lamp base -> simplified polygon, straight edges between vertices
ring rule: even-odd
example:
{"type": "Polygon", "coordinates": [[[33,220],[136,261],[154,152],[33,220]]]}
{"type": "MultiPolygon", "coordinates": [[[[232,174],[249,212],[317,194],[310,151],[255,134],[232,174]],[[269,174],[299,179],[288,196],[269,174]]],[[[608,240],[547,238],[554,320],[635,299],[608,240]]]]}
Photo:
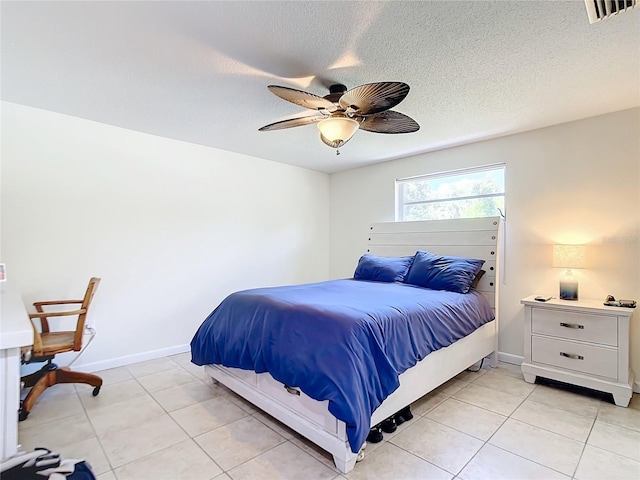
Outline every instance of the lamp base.
{"type": "Polygon", "coordinates": [[[562,300],[578,300],[578,282],[569,280],[560,280],[559,298],[562,300]]]}

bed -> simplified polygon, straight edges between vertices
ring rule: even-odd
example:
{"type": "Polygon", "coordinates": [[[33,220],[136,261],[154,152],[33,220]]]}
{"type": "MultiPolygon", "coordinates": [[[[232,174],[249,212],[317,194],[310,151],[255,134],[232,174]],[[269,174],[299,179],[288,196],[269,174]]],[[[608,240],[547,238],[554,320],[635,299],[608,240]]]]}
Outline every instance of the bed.
{"type": "Polygon", "coordinates": [[[353,468],[370,428],[429,392],[486,356],[496,365],[498,324],[497,303],[501,220],[497,217],[478,219],[385,223],[370,225],[367,254],[361,258],[353,278],[311,284],[250,290],[233,294],[223,301],[202,324],[192,343],[192,362],[204,366],[210,376],[332,454],[337,468],[345,474],[353,468]],[[419,270],[416,251],[423,261],[443,255],[480,259],[485,273],[474,288],[458,291],[440,291],[405,282],[419,270]],[[366,259],[384,259],[388,256],[409,264],[400,281],[371,281],[366,272],[366,259]]]}

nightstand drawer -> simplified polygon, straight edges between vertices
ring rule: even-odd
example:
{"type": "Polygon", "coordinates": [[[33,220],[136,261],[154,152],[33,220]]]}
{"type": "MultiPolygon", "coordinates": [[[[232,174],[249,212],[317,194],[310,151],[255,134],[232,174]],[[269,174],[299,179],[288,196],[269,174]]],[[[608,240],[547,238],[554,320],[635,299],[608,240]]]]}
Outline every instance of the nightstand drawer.
{"type": "Polygon", "coordinates": [[[618,366],[618,353],[617,349],[602,347],[543,337],[532,336],[532,361],[584,373],[617,380],[618,366]]]}
{"type": "Polygon", "coordinates": [[[546,309],[532,308],[532,332],[535,333],[613,346],[618,346],[618,332],[617,317],[573,312],[562,312],[546,309]]]}

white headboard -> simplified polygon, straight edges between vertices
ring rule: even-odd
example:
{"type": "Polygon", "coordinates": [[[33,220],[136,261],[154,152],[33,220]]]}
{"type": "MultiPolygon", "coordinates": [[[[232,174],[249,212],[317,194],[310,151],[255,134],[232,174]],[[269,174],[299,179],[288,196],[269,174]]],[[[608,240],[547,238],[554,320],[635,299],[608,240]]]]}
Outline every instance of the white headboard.
{"type": "Polygon", "coordinates": [[[499,271],[499,250],[501,245],[502,225],[501,217],[488,217],[483,218],[425,221],[377,223],[371,225],[368,234],[368,252],[381,256],[406,256],[415,254],[417,250],[424,250],[437,254],[458,256],[486,260],[482,268],[487,271],[479,283],[478,288],[487,298],[494,309],[498,303],[499,271]]]}

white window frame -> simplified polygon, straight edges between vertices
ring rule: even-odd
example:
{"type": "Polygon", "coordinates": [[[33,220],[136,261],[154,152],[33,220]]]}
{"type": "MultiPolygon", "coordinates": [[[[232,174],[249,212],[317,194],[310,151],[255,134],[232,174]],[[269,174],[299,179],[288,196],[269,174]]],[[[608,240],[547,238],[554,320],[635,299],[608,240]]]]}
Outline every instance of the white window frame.
{"type": "MultiPolygon", "coordinates": [[[[411,221],[404,219],[404,206],[411,204],[417,204],[440,203],[448,201],[454,202],[464,200],[486,198],[501,196],[506,199],[506,165],[502,163],[469,168],[436,173],[396,179],[395,183],[396,189],[396,213],[395,215],[396,221],[411,221]],[[461,197],[432,199],[423,201],[404,203],[404,197],[403,186],[409,183],[435,179],[440,178],[453,177],[491,170],[502,170],[505,177],[505,188],[502,193],[494,194],[483,194],[461,197]]],[[[505,212],[495,212],[495,216],[500,215],[504,217],[505,212]]]]}

